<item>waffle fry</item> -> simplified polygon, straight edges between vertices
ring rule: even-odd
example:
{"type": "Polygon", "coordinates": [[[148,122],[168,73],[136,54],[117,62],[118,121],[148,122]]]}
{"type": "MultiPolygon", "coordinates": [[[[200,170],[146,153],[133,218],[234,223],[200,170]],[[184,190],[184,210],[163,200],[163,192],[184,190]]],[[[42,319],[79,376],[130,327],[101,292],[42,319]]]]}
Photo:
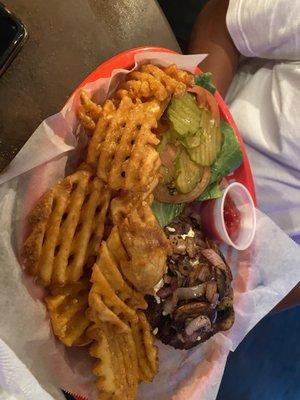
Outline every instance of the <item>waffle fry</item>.
{"type": "Polygon", "coordinates": [[[90,267],[95,261],[103,234],[105,219],[110,199],[110,190],[97,178],[93,178],[89,171],[77,171],[50,189],[37,203],[30,216],[29,221],[32,227],[32,232],[24,244],[22,253],[25,265],[29,273],[38,277],[43,286],[48,286],[52,283],[61,285],[78,281],[82,275],[85,268],[90,267]]]}
{"type": "Polygon", "coordinates": [[[125,333],[117,329],[113,329],[109,323],[100,323],[92,325],[88,330],[88,337],[94,341],[90,348],[90,355],[100,360],[96,362],[93,372],[98,377],[97,386],[99,392],[99,399],[105,398],[112,399],[135,399],[138,381],[151,382],[158,370],[158,365],[157,348],[154,344],[154,336],[143,312],[138,311],[138,321],[131,324],[131,330],[125,333]]]}
{"type": "Polygon", "coordinates": [[[88,317],[96,323],[107,322],[107,321],[116,326],[122,331],[129,331],[128,326],[123,321],[137,321],[136,308],[147,309],[147,304],[142,294],[137,292],[128,285],[123,278],[119,270],[119,266],[118,262],[124,261],[127,257],[126,253],[119,239],[117,228],[114,227],[106,243],[102,241],[97,261],[94,265],[91,280],[93,284],[89,296],[89,302],[90,308],[88,311],[88,317]]]}
{"type": "Polygon", "coordinates": [[[89,340],[85,334],[90,322],[85,314],[88,307],[88,295],[90,287],[91,286],[88,279],[83,279],[81,281],[61,287],[55,287],[51,288],[50,294],[45,300],[49,313],[54,334],[58,337],[59,340],[67,346],[81,345],[88,344],[89,340]]]}
{"type": "Polygon", "coordinates": [[[83,90],[80,95],[81,104],[78,111],[78,116],[83,126],[88,134],[91,134],[95,130],[97,123],[100,118],[106,117],[108,118],[115,109],[114,100],[106,100],[102,106],[99,105],[92,101],[90,97],[87,92],[83,90]]]}
{"type": "Polygon", "coordinates": [[[118,263],[118,257],[121,257],[120,262],[126,258],[125,251],[117,235],[117,228],[114,227],[106,242],[102,243],[97,263],[102,273],[106,278],[111,287],[123,302],[133,309],[147,309],[147,304],[143,295],[133,289],[126,283],[119,270],[120,266],[118,263]],[[119,246],[118,250],[115,252],[117,246],[119,246]]]}
{"type": "Polygon", "coordinates": [[[99,399],[132,400],[136,398],[138,379],[138,369],[136,351],[131,332],[123,334],[116,329],[112,329],[111,325],[102,323],[98,325],[93,325],[89,330],[89,337],[95,341],[90,348],[90,355],[100,360],[96,362],[93,372],[98,378],[97,383],[97,387],[99,391],[99,399]]]}
{"type": "Polygon", "coordinates": [[[144,309],[146,305],[142,296],[138,294],[135,295],[133,290],[126,284],[119,271],[115,260],[109,251],[105,242],[103,242],[100,249],[98,263],[94,264],[92,276],[91,280],[93,284],[89,296],[89,306],[90,304],[89,316],[93,321],[98,322],[108,321],[112,324],[117,326],[120,330],[128,331],[128,326],[121,320],[120,316],[126,321],[137,321],[137,316],[135,310],[132,306],[141,305],[144,309]]]}
{"type": "Polygon", "coordinates": [[[136,193],[132,192],[127,192],[115,198],[111,201],[110,208],[110,212],[112,221],[114,225],[119,225],[124,219],[127,215],[131,213],[134,209],[138,208],[147,203],[151,206],[153,199],[152,193],[158,182],[158,178],[154,178],[154,179],[148,186],[145,192],[140,192],[136,193]]]}
{"type": "Polygon", "coordinates": [[[99,378],[97,384],[99,391],[99,398],[118,399],[135,399],[137,387],[138,377],[146,381],[152,380],[156,370],[156,352],[151,335],[149,326],[142,311],[134,311],[139,307],[147,308],[142,295],[134,291],[124,280],[119,270],[119,264],[128,259],[127,254],[120,240],[118,230],[115,226],[106,242],[102,242],[98,258],[93,268],[92,281],[92,286],[89,296],[89,304],[88,317],[94,324],[89,330],[89,335],[94,341],[90,350],[91,355],[99,359],[93,371],[99,378]],[[140,364],[143,372],[138,372],[138,361],[137,350],[142,351],[140,364]],[[133,341],[133,328],[138,342],[133,341]]]}
{"type": "Polygon", "coordinates": [[[89,294],[89,303],[90,307],[87,311],[87,316],[89,320],[94,322],[98,324],[105,322],[109,322],[113,326],[117,328],[124,333],[128,333],[129,331],[128,325],[122,321],[122,319],[116,314],[107,306],[105,304],[102,300],[99,295],[94,292],[89,294]]]}
{"type": "Polygon", "coordinates": [[[159,101],[162,102],[169,98],[173,94],[178,95],[182,94],[192,83],[193,79],[192,75],[184,71],[180,70],[174,65],[171,66],[164,69],[150,64],[145,64],[138,69],[128,74],[125,81],[119,85],[119,88],[116,93],[116,98],[122,98],[126,96],[136,99],[145,98],[143,99],[155,98],[159,101]]]}
{"type": "Polygon", "coordinates": [[[124,262],[130,261],[129,260],[129,258],[123,245],[120,238],[119,232],[117,226],[114,226],[106,242],[110,252],[113,256],[115,260],[118,260],[118,265],[120,270],[120,265],[124,262]]]}
{"type": "Polygon", "coordinates": [[[97,127],[89,143],[87,161],[90,164],[97,167],[97,175],[103,180],[113,189],[117,190],[121,189],[139,191],[144,191],[153,180],[158,169],[161,163],[159,155],[154,146],[158,144],[159,140],[151,130],[157,127],[157,120],[154,113],[150,103],[145,103],[137,102],[135,105],[130,98],[125,97],[121,101],[119,107],[109,117],[105,116],[99,120],[97,127]]]}
{"type": "MultiPolygon", "coordinates": [[[[110,276],[109,279],[113,284],[114,287],[119,287],[119,290],[114,291],[114,289],[110,284],[106,278],[105,275],[107,276],[109,267],[106,267],[106,271],[102,271],[96,262],[93,267],[93,271],[91,280],[93,284],[89,296],[89,303],[90,307],[89,314],[89,318],[96,322],[109,322],[115,325],[120,329],[124,331],[128,331],[128,326],[121,320],[120,316],[126,321],[136,321],[137,317],[136,312],[119,297],[119,293],[123,293],[122,297],[126,297],[124,287],[120,288],[120,284],[115,278],[115,276],[110,276]]],[[[105,243],[103,243],[100,250],[100,259],[104,258],[104,262],[102,264],[102,269],[104,264],[107,261],[104,254],[105,243]]]]}
{"type": "Polygon", "coordinates": [[[102,108],[100,105],[98,105],[92,101],[87,93],[88,92],[82,91],[80,95],[81,105],[78,111],[79,119],[80,119],[82,124],[87,131],[92,131],[95,129],[98,119],[103,115],[102,108]]]}
{"type": "Polygon", "coordinates": [[[132,333],[135,344],[138,361],[139,373],[139,380],[148,383],[152,381],[158,370],[158,350],[154,343],[154,337],[151,331],[151,328],[143,312],[138,312],[138,323],[132,323],[131,326],[132,333]]]}
{"type": "Polygon", "coordinates": [[[180,69],[174,64],[171,65],[163,69],[166,74],[177,81],[183,83],[188,87],[194,85],[194,75],[186,71],[180,69]]]}
{"type": "Polygon", "coordinates": [[[170,249],[168,241],[163,231],[160,227],[147,202],[143,202],[141,206],[131,212],[118,226],[120,239],[129,258],[129,261],[120,262],[122,272],[126,279],[134,285],[136,289],[142,292],[150,291],[161,278],[166,268],[166,259],[170,249]]]}

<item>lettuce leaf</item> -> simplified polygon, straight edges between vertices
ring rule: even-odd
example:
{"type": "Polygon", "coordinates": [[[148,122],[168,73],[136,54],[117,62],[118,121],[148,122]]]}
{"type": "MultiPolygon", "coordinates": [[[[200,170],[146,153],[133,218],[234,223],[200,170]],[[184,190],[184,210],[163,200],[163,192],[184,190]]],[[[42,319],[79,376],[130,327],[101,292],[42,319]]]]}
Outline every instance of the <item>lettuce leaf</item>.
{"type": "Polygon", "coordinates": [[[207,188],[205,190],[200,196],[197,200],[198,201],[204,201],[213,199],[218,198],[222,196],[222,191],[220,187],[218,182],[210,184],[209,184],[207,188]]]}
{"type": "Polygon", "coordinates": [[[215,93],[216,89],[215,85],[212,82],[212,73],[208,72],[204,72],[206,73],[202,73],[202,74],[195,77],[195,84],[199,86],[201,86],[213,94],[215,93]]]}
{"type": "Polygon", "coordinates": [[[239,143],[232,128],[225,121],[221,120],[221,124],[220,126],[224,137],[224,141],[219,155],[215,162],[211,168],[211,175],[210,184],[218,181],[222,178],[226,176],[231,172],[238,168],[243,162],[243,156],[240,147],[239,143]]]}
{"type": "Polygon", "coordinates": [[[185,206],[185,204],[180,204],[162,203],[157,201],[153,201],[151,207],[154,214],[161,227],[164,227],[171,223],[173,220],[181,214],[185,206]]]}

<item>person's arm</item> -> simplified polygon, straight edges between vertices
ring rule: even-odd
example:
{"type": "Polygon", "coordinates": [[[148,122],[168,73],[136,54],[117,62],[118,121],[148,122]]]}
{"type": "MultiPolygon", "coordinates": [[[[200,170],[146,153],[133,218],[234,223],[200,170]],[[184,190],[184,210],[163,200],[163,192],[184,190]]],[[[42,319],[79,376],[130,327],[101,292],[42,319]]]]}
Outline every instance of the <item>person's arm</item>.
{"type": "Polygon", "coordinates": [[[226,26],[226,16],[229,0],[210,0],[202,10],[198,16],[193,29],[191,40],[189,48],[189,53],[207,53],[208,57],[199,66],[204,72],[208,71],[212,72],[214,82],[217,88],[224,98],[238,66],[239,53],[234,44],[230,36],[226,26]]]}

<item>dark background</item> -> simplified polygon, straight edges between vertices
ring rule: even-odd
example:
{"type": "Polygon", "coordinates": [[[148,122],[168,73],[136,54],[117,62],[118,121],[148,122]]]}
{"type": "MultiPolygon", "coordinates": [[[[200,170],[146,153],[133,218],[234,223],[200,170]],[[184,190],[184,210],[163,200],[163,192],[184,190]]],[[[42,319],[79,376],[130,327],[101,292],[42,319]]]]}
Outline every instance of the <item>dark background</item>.
{"type": "Polygon", "coordinates": [[[183,53],[186,53],[191,32],[192,27],[198,14],[201,10],[203,6],[207,3],[207,0],[158,0],[158,1],[168,20],[174,33],[181,48],[183,53]]]}

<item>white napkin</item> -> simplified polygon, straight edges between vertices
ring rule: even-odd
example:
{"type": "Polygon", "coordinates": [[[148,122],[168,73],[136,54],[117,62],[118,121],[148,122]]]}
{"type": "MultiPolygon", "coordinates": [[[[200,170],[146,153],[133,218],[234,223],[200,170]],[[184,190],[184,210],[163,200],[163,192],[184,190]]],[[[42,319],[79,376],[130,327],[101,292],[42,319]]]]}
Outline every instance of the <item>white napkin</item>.
{"type": "MultiPolygon", "coordinates": [[[[56,181],[68,173],[70,166],[78,156],[79,151],[74,149],[81,134],[79,130],[75,111],[78,104],[78,90],[60,113],[44,121],[4,173],[0,175],[0,371],[0,398],[37,399],[64,399],[59,388],[94,399],[95,391],[91,372],[92,361],[86,348],[66,349],[53,338],[45,308],[42,302],[43,290],[35,285],[32,279],[24,274],[18,261],[20,247],[26,232],[25,218],[37,198],[56,181]]],[[[179,351],[160,344],[160,368],[159,373],[152,384],[140,386],[139,398],[144,400],[169,399],[215,400],[229,351],[234,349],[259,320],[271,310],[300,280],[300,249],[267,217],[257,210],[257,230],[254,243],[249,250],[238,253],[225,248],[225,252],[234,273],[236,322],[229,332],[216,335],[203,345],[188,351],[179,351]]],[[[148,61],[164,64],[175,63],[180,67],[192,71],[205,56],[187,56],[158,53],[141,53],[136,58],[137,63],[148,61]]],[[[86,89],[96,95],[98,101],[103,100],[128,71],[116,70],[112,79],[100,79],[88,85],[86,89]]]]}

